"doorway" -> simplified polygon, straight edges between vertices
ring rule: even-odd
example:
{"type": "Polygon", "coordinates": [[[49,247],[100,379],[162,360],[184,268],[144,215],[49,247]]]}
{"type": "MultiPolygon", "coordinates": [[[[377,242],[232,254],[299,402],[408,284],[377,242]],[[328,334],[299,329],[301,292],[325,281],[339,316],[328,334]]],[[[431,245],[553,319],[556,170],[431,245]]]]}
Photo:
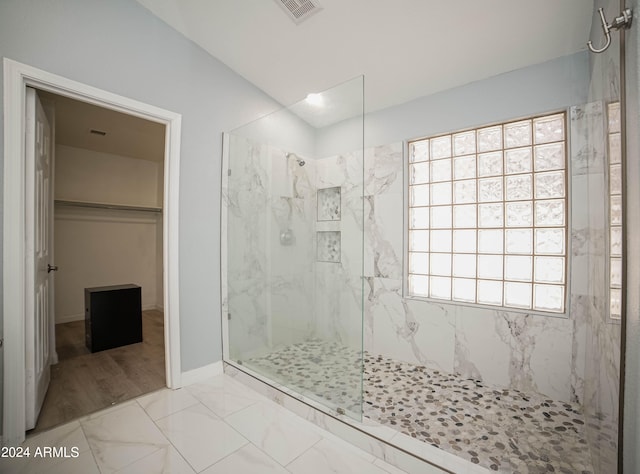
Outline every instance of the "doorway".
{"type": "Polygon", "coordinates": [[[27,86],[161,124],[165,127],[164,142],[164,180],[162,204],[163,214],[162,224],[163,296],[163,325],[166,387],[177,388],[181,387],[179,332],[178,259],[179,161],[180,115],[82,84],[5,58],[4,63],[4,105],[5,111],[4,134],[4,176],[3,255],[3,328],[4,349],[3,360],[3,445],[18,445],[25,439],[25,335],[23,322],[29,315],[28,270],[25,265],[26,245],[33,237],[24,230],[28,204],[23,198],[28,177],[24,171],[25,144],[24,107],[27,86]]]}
{"type": "Polygon", "coordinates": [[[53,345],[56,352],[50,368],[50,382],[37,419],[28,415],[26,428],[33,434],[164,387],[165,381],[162,268],[162,214],[165,125],[45,91],[37,91],[38,100],[49,113],[52,132],[53,219],[52,226],[53,243],[51,288],[55,294],[52,311],[53,345]],[[104,314],[112,322],[101,328],[85,311],[85,289],[133,283],[132,294],[139,294],[142,314],[117,322],[123,312],[104,314]],[[108,327],[118,327],[117,336],[108,327]],[[99,348],[97,342],[108,342],[99,348]],[[95,340],[91,345],[91,333],[95,340]]]}

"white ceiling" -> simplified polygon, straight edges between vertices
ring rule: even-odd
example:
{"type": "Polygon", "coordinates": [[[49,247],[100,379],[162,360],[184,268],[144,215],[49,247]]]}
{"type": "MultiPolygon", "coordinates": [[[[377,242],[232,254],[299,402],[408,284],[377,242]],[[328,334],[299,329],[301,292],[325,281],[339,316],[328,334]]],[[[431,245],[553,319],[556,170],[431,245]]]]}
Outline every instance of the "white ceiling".
{"type": "Polygon", "coordinates": [[[162,162],[164,158],[164,139],[165,129],[164,125],[69,98],[42,91],[38,91],[40,98],[55,103],[55,122],[56,144],[65,145],[105,153],[158,162],[162,162]],[[105,136],[89,133],[91,129],[107,132],[105,136]]]}
{"type": "Polygon", "coordinates": [[[416,98],[586,49],[593,12],[593,0],[370,0],[318,0],[323,9],[297,26],[273,0],[136,0],[153,13],[284,105],[289,105],[302,99],[309,93],[321,91],[362,74],[365,78],[365,107],[369,112],[406,102],[416,98]]]}
{"type": "MultiPolygon", "coordinates": [[[[365,78],[365,108],[370,112],[491,76],[586,49],[593,11],[593,0],[456,0],[455,11],[448,0],[318,0],[323,9],[297,26],[273,0],[137,0],[152,12],[284,105],[294,104],[311,92],[319,92],[363,74],[365,78]]],[[[57,141],[61,144],[141,159],[161,161],[164,155],[164,127],[158,124],[63,97],[42,93],[56,103],[57,141]],[[91,135],[90,129],[107,131],[107,136],[91,135]]],[[[291,109],[312,124],[321,127],[337,116],[345,117],[359,105],[348,101],[358,81],[351,81],[330,97],[334,115],[322,117],[304,102],[291,109]]]]}

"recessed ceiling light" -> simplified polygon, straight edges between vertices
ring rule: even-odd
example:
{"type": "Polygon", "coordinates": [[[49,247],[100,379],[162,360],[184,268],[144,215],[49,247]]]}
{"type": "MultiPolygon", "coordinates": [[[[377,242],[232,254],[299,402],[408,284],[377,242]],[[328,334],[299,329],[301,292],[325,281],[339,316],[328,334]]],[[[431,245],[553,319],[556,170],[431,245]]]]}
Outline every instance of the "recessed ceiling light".
{"type": "Polygon", "coordinates": [[[324,99],[322,95],[318,93],[309,93],[306,97],[305,101],[311,105],[318,106],[320,106],[324,105],[324,99]]]}

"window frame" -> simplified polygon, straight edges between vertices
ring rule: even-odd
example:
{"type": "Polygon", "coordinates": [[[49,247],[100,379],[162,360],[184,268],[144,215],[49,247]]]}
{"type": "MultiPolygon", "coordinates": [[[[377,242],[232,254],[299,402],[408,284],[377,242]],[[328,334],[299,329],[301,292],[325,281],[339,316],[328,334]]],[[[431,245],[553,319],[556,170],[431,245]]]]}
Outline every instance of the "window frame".
{"type": "MultiPolygon", "coordinates": [[[[404,140],[403,145],[403,222],[402,297],[408,300],[422,301],[439,305],[461,306],[502,312],[526,314],[565,319],[569,318],[571,307],[571,232],[572,228],[571,209],[572,205],[571,186],[571,156],[569,111],[565,109],[557,109],[548,112],[532,114],[506,120],[486,123],[471,127],[433,133],[404,140]],[[504,305],[504,288],[502,292],[502,303],[498,305],[457,300],[453,299],[453,288],[451,288],[451,299],[443,299],[427,296],[416,295],[409,293],[410,215],[411,204],[410,161],[411,144],[418,141],[435,139],[445,136],[452,136],[473,131],[477,136],[477,130],[499,126],[503,127],[515,123],[529,120],[533,124],[533,120],[554,115],[562,115],[564,124],[564,144],[565,164],[564,190],[565,224],[558,229],[564,229],[564,292],[563,311],[546,311],[533,308],[535,276],[531,278],[531,308],[521,308],[504,305]]],[[[534,232],[534,239],[531,257],[535,259],[535,210],[532,208],[532,227],[526,227],[534,232]]],[[[532,154],[531,175],[535,182],[535,162],[532,154]]],[[[480,203],[477,197],[479,177],[476,172],[475,180],[476,184],[476,206],[480,203]]],[[[535,208],[535,188],[532,182],[532,203],[535,208]]],[[[510,201],[505,200],[506,190],[503,186],[503,205],[510,201]]],[[[506,220],[498,229],[507,230],[506,220]]],[[[507,175],[504,170],[499,176],[504,180],[507,175]]],[[[508,255],[503,248],[502,257],[504,266],[504,257],[508,255]]],[[[455,254],[452,247],[450,254],[452,261],[455,254]]],[[[480,154],[476,144],[475,158],[480,154]]],[[[503,266],[503,277],[500,281],[504,284],[505,278],[503,266]]],[[[476,232],[481,229],[476,221],[476,232]]],[[[476,247],[475,256],[481,255],[476,247]]],[[[452,150],[451,155],[452,163],[455,155],[452,150]]],[[[450,181],[453,188],[453,174],[450,181]]],[[[535,145],[532,140],[531,146],[532,150],[535,145]]],[[[500,151],[504,153],[504,143],[500,151]]],[[[476,274],[475,281],[480,280],[476,274]]],[[[429,184],[433,183],[430,176],[429,184]]],[[[428,162],[433,161],[430,156],[428,162]]],[[[532,271],[536,268],[532,264],[532,271]]],[[[454,204],[452,199],[451,208],[454,204]]]]}

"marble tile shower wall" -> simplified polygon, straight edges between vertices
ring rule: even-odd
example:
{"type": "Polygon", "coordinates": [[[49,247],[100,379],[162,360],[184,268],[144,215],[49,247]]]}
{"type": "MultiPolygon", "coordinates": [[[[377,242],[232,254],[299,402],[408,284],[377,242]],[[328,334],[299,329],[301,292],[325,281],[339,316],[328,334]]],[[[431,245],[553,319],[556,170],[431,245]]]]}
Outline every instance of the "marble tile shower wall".
{"type": "Polygon", "coordinates": [[[294,157],[285,158],[284,150],[269,146],[267,162],[271,168],[269,173],[271,194],[267,204],[267,212],[271,218],[268,233],[270,242],[267,251],[271,260],[269,285],[270,291],[270,307],[268,313],[271,319],[272,347],[286,346],[308,338],[313,334],[314,312],[316,297],[314,292],[316,249],[315,241],[316,235],[315,221],[317,202],[315,182],[315,163],[307,158],[304,167],[299,166],[294,157]]]}
{"type": "Polygon", "coordinates": [[[362,301],[363,223],[365,213],[369,212],[369,201],[362,201],[363,189],[363,156],[361,151],[314,160],[316,171],[316,188],[321,196],[335,194],[339,191],[339,213],[339,219],[327,219],[326,210],[335,207],[325,205],[318,208],[319,217],[315,223],[319,234],[337,235],[340,247],[339,261],[328,261],[331,259],[319,259],[315,264],[316,277],[315,300],[315,337],[338,343],[360,350],[362,343],[362,301]]]}
{"type": "Polygon", "coordinates": [[[301,168],[293,158],[287,158],[284,151],[231,135],[229,141],[228,167],[232,174],[223,178],[222,189],[223,208],[222,217],[223,267],[222,305],[223,313],[231,313],[229,337],[229,350],[232,358],[241,360],[266,354],[276,347],[299,342],[312,335],[314,291],[314,274],[315,248],[313,244],[315,211],[314,163],[309,161],[301,168]]]}
{"type": "Polygon", "coordinates": [[[574,290],[582,318],[576,321],[577,338],[584,340],[579,367],[583,375],[583,393],[582,402],[587,420],[587,436],[596,472],[615,472],[617,463],[617,435],[620,353],[620,324],[609,320],[607,308],[607,294],[608,280],[606,274],[607,222],[606,197],[606,142],[605,125],[607,121],[605,103],[594,102],[584,106],[572,108],[571,112],[574,155],[574,180],[588,189],[588,211],[579,215],[579,226],[574,225],[573,265],[580,264],[574,273],[574,290]]]}
{"type": "Polygon", "coordinates": [[[573,371],[574,361],[573,346],[566,341],[572,341],[574,333],[573,318],[543,317],[505,311],[402,298],[403,212],[403,155],[401,142],[365,151],[365,191],[370,193],[364,200],[372,203],[372,210],[365,224],[365,243],[373,259],[370,273],[366,274],[365,348],[372,353],[449,372],[454,372],[500,386],[546,394],[556,399],[571,401],[582,395],[574,390],[582,383],[580,376],[573,371]]]}
{"type": "Polygon", "coordinates": [[[604,155],[594,152],[592,141],[603,137],[602,104],[596,103],[571,110],[571,212],[570,313],[568,318],[537,315],[402,298],[403,214],[403,144],[397,143],[365,150],[365,349],[372,353],[482,380],[487,383],[528,392],[542,393],[557,400],[584,403],[586,397],[611,400],[613,394],[596,393],[602,386],[584,378],[586,367],[598,363],[600,376],[607,374],[610,379],[605,385],[607,391],[618,383],[613,360],[586,359],[586,343],[613,344],[610,325],[593,329],[604,321],[603,200],[604,194],[602,167],[604,155]]]}
{"type": "Polygon", "coordinates": [[[262,356],[278,348],[313,338],[319,338],[355,348],[361,348],[362,332],[362,239],[363,217],[362,187],[363,179],[362,151],[318,160],[306,159],[303,167],[299,166],[293,157],[287,159],[285,150],[230,135],[229,175],[222,182],[223,210],[223,257],[223,312],[232,314],[229,342],[230,356],[240,360],[262,356]],[[318,190],[333,201],[339,192],[339,214],[334,202],[318,207],[318,190]]]}

